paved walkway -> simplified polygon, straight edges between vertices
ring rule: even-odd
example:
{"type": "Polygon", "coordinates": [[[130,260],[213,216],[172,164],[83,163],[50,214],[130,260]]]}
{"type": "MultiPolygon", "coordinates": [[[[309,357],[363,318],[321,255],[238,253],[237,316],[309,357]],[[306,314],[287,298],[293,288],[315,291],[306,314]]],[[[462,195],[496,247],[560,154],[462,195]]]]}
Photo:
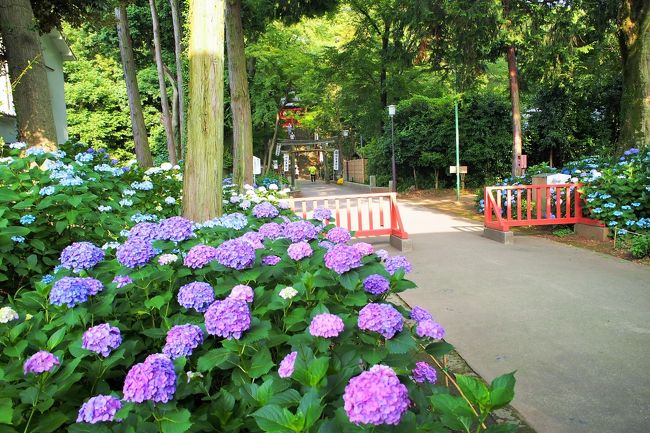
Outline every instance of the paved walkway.
{"type": "MultiPolygon", "coordinates": [[[[503,373],[517,370],[516,398],[513,405],[538,433],[646,433],[650,431],[650,269],[612,257],[534,237],[516,237],[514,245],[506,246],[482,237],[482,226],[470,221],[400,201],[400,210],[404,224],[412,239],[413,251],[405,254],[413,264],[413,273],[408,276],[418,284],[418,288],[404,293],[403,297],[410,305],[420,305],[431,311],[447,330],[447,339],[475,371],[488,381],[503,373]]],[[[362,193],[366,190],[349,184],[343,186],[301,183],[304,196],[362,193]]]]}

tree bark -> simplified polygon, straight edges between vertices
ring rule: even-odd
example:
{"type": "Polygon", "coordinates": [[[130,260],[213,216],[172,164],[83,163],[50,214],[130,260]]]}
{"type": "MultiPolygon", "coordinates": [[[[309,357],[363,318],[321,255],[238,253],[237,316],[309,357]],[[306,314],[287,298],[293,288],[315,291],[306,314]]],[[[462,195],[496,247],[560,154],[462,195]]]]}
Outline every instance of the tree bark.
{"type": "Polygon", "coordinates": [[[164,74],[163,62],[162,58],[158,15],[156,9],[155,0],[149,0],[152,21],[155,55],[159,84],[162,115],[162,119],[166,134],[167,146],[169,157],[169,162],[175,165],[177,164],[176,147],[174,141],[171,117],[164,74]]]}
{"type": "Polygon", "coordinates": [[[622,0],[619,18],[619,40],[623,65],[623,85],[621,101],[621,129],[618,146],[620,154],[629,147],[636,147],[650,143],[650,6],[646,0],[622,0]]]}
{"type": "Polygon", "coordinates": [[[182,28],[180,22],[178,8],[178,0],[170,0],[172,18],[174,35],[175,51],[176,77],[178,96],[178,117],[179,127],[180,159],[182,159],[184,152],[184,147],[186,138],[185,129],[185,101],[182,66],[181,56],[182,52],[182,47],[181,43],[182,39],[182,28]]]}
{"type": "Polygon", "coordinates": [[[224,0],[205,1],[199,0],[190,0],[189,15],[190,35],[188,56],[189,60],[189,98],[183,200],[184,216],[196,222],[201,222],[222,215],[222,200],[224,121],[224,81],[223,83],[225,9],[224,0]]]}
{"type": "Polygon", "coordinates": [[[231,104],[233,123],[233,181],[242,191],[244,184],[253,184],[253,137],[251,111],[244,46],[244,36],[241,17],[241,0],[226,0],[226,40],[228,56],[228,64],[231,104]]]}
{"type": "Polygon", "coordinates": [[[507,47],[507,55],[509,75],[512,113],[513,142],[512,163],[512,176],[521,176],[521,168],[519,167],[518,160],[522,153],[522,137],[521,120],[518,77],[516,58],[516,54],[514,44],[507,47]]]}
{"type": "Polygon", "coordinates": [[[131,125],[133,133],[136,158],[140,166],[145,168],[153,166],[153,160],[148,142],[148,138],[142,108],[140,95],[136,75],[132,44],[125,5],[121,3],[115,10],[118,38],[123,69],[130,112],[131,125]]]}
{"type": "Polygon", "coordinates": [[[182,154],[182,150],[180,147],[180,134],[181,136],[179,125],[180,127],[179,112],[179,93],[177,88],[176,79],[167,66],[163,65],[164,69],[164,73],[172,88],[172,105],[171,109],[172,129],[174,138],[174,142],[176,146],[177,155],[182,154]]]}
{"type": "Polygon", "coordinates": [[[47,72],[40,43],[40,37],[35,28],[34,14],[29,0],[5,0],[0,3],[0,32],[5,50],[12,87],[13,101],[16,112],[18,135],[19,140],[26,142],[29,147],[40,147],[50,150],[56,150],[57,146],[56,128],[52,108],[47,76],[47,72]]]}
{"type": "MultiPolygon", "coordinates": [[[[380,86],[380,101],[382,113],[386,108],[388,104],[387,77],[387,66],[386,66],[388,54],[390,30],[391,23],[388,21],[384,21],[384,31],[381,37],[382,39],[382,46],[380,58],[380,78],[379,82],[380,86]]],[[[384,124],[384,115],[379,117],[380,121],[380,130],[383,134],[384,124]]]]}

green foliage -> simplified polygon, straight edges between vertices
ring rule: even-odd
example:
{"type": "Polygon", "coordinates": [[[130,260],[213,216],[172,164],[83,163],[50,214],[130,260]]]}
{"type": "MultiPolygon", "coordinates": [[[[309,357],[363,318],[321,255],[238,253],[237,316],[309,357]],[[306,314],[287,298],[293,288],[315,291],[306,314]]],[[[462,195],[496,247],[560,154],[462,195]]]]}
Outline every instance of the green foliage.
{"type": "Polygon", "coordinates": [[[574,231],[570,228],[562,227],[557,229],[553,230],[552,234],[560,238],[563,238],[574,235],[574,231]]]}
{"type": "Polygon", "coordinates": [[[650,256],[650,234],[645,234],[638,236],[633,236],[630,243],[630,252],[634,258],[642,258],[650,256]]]}

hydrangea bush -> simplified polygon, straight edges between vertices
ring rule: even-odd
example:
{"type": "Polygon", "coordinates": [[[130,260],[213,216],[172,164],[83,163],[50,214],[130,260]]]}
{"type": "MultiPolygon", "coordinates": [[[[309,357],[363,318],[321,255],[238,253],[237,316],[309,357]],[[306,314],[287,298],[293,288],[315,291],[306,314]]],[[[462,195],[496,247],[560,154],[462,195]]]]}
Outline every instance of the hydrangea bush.
{"type": "Polygon", "coordinates": [[[0,153],[0,244],[0,280],[5,288],[17,289],[28,285],[31,279],[44,273],[55,265],[61,251],[75,241],[94,242],[96,250],[70,250],[70,257],[62,259],[62,265],[81,272],[74,260],[90,263],[101,255],[103,247],[117,239],[121,231],[142,220],[151,220],[178,214],[180,210],[180,168],[165,164],[143,172],[136,165],[120,166],[102,149],[95,149],[79,143],[69,143],[53,154],[37,148],[24,151],[24,143],[12,143],[1,148],[0,153]]]}
{"type": "MultiPolygon", "coordinates": [[[[142,222],[117,236],[120,245],[105,250],[102,257],[87,243],[76,258],[67,250],[58,257],[70,266],[59,265],[50,282],[39,282],[9,298],[0,315],[0,379],[0,429],[4,432],[206,432],[356,432],[371,428],[378,432],[487,431],[481,426],[492,410],[505,406],[513,397],[514,377],[510,374],[496,379],[490,386],[472,378],[457,375],[456,380],[472,405],[435,381],[445,373],[436,371],[433,360],[452,349],[442,339],[445,330],[422,308],[412,311],[392,302],[396,294],[415,286],[403,276],[412,268],[403,256],[390,257],[385,251],[373,252],[369,243],[354,248],[339,229],[334,244],[327,239],[334,226],[298,219],[272,201],[279,215],[268,208],[254,217],[252,208],[195,225],[176,216],[153,223],[142,222]]],[[[491,432],[516,431],[512,424],[487,429],[491,432]]]]}

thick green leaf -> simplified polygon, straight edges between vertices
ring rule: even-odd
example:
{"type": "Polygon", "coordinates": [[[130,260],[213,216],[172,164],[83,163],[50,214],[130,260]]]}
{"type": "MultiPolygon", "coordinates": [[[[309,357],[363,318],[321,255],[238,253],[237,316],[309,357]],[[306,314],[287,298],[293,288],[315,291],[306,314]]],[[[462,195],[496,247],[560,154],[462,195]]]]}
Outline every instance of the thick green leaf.
{"type": "Polygon", "coordinates": [[[12,400],[8,398],[2,398],[0,401],[0,423],[5,424],[12,424],[13,411],[12,400]]]}
{"type": "Polygon", "coordinates": [[[514,397],[514,391],[515,383],[514,372],[497,377],[493,380],[490,386],[490,393],[489,404],[492,409],[497,409],[505,406],[511,402],[514,397]]]}
{"type": "Polygon", "coordinates": [[[53,334],[52,334],[48,340],[47,345],[48,350],[52,351],[55,348],[62,342],[65,336],[66,332],[66,328],[61,328],[58,330],[53,334]]]}
{"type": "Polygon", "coordinates": [[[166,412],[161,420],[162,433],[183,433],[190,429],[192,422],[190,421],[191,413],[186,409],[182,409],[171,412],[166,412]]]}
{"type": "Polygon", "coordinates": [[[474,377],[456,374],[456,380],[459,386],[465,395],[470,401],[470,402],[484,406],[489,402],[490,394],[486,385],[479,379],[474,377]]]}
{"type": "Polygon", "coordinates": [[[320,399],[316,390],[312,388],[308,393],[303,396],[301,400],[298,408],[298,412],[304,416],[305,422],[305,428],[310,428],[320,417],[323,411],[323,407],[320,399]]]}
{"type": "Polygon", "coordinates": [[[270,404],[263,407],[252,414],[256,422],[261,429],[268,433],[283,433],[292,432],[292,420],[287,411],[276,405],[270,404]]]}
{"type": "Polygon", "coordinates": [[[412,335],[408,332],[402,332],[396,336],[395,336],[386,342],[386,346],[390,354],[404,354],[408,352],[416,347],[416,343],[412,335]]]}
{"type": "Polygon", "coordinates": [[[248,373],[251,378],[257,378],[269,372],[274,365],[269,348],[263,347],[259,350],[253,355],[250,368],[249,367],[248,373]]]}
{"type": "Polygon", "coordinates": [[[217,348],[219,349],[214,349],[199,358],[197,366],[198,371],[209,371],[214,368],[227,367],[232,367],[237,360],[237,355],[223,348],[217,348]]]}

